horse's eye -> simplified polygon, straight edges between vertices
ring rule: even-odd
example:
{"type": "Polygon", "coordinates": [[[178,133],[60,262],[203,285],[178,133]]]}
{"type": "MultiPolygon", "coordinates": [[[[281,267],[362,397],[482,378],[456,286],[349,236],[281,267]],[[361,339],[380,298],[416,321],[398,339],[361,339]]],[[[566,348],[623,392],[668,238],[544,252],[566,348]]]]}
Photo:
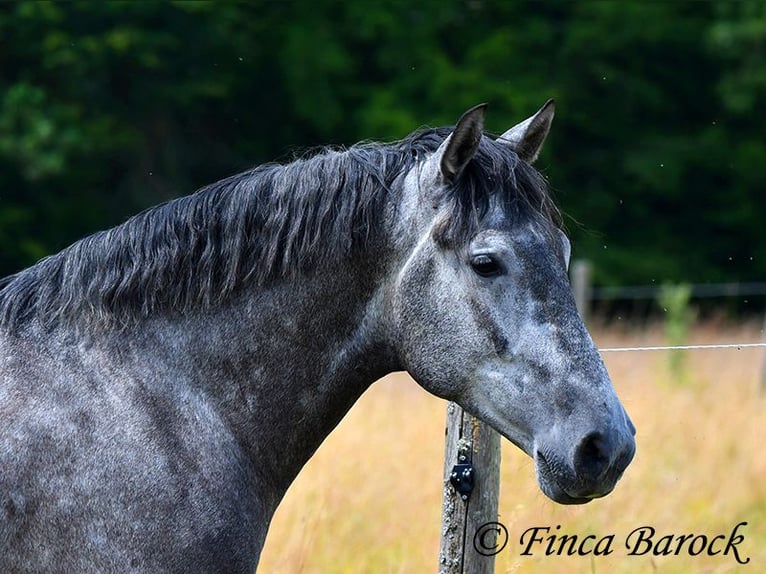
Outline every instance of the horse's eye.
{"type": "Polygon", "coordinates": [[[473,269],[479,276],[488,277],[499,275],[502,270],[500,264],[492,256],[485,254],[481,254],[472,257],[470,262],[473,269]]]}

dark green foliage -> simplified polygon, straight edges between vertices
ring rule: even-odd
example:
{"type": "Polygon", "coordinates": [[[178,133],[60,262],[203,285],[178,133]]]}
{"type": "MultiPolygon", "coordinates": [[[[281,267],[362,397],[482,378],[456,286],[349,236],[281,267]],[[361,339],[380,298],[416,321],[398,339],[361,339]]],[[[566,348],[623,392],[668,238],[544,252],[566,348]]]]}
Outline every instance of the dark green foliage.
{"type": "Polygon", "coordinates": [[[766,276],[766,237],[762,220],[766,205],[766,6],[762,1],[674,2],[497,2],[473,0],[354,2],[304,0],[264,1],[247,3],[27,2],[0,4],[0,275],[8,274],[88,233],[121,222],[127,215],[264,161],[288,158],[315,144],[399,139],[420,125],[445,125],[475,103],[488,101],[487,127],[498,134],[536,110],[549,96],[557,99],[558,117],[538,166],[549,178],[567,218],[576,256],[594,260],[597,282],[604,284],[757,280],[766,276]]]}

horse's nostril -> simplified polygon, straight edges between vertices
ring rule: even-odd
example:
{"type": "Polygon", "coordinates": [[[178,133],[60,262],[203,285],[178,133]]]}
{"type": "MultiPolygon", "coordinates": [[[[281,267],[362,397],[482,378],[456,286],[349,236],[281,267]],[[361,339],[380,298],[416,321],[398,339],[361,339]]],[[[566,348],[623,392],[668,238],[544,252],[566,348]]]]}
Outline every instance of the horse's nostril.
{"type": "Polygon", "coordinates": [[[574,458],[574,466],[577,474],[584,478],[595,479],[601,475],[608,467],[611,461],[611,450],[608,442],[604,436],[598,432],[593,432],[584,437],[577,448],[574,458]]]}

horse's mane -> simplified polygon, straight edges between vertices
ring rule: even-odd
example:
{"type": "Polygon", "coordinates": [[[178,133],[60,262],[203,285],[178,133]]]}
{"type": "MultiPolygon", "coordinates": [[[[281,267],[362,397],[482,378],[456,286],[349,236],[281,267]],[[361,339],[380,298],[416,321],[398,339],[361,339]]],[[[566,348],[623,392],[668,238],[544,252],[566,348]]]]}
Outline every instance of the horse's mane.
{"type": "MultiPolygon", "coordinates": [[[[417,131],[403,140],[391,144],[361,143],[344,150],[325,148],[285,165],[268,164],[233,176],[203,188],[195,193],[149,209],[114,228],[92,235],[18,273],[0,281],[0,325],[13,329],[35,317],[47,326],[83,319],[126,324],[161,310],[183,311],[216,304],[245,283],[264,284],[278,277],[299,273],[321,262],[335,261],[366,245],[379,232],[385,200],[400,190],[397,180],[433,152],[451,131],[448,127],[417,131]]],[[[459,243],[475,231],[493,196],[502,196],[510,209],[533,215],[548,223],[557,223],[558,214],[542,177],[529,165],[521,161],[509,147],[484,137],[476,155],[457,182],[443,191],[453,213],[439,232],[443,244],[459,243]]]]}

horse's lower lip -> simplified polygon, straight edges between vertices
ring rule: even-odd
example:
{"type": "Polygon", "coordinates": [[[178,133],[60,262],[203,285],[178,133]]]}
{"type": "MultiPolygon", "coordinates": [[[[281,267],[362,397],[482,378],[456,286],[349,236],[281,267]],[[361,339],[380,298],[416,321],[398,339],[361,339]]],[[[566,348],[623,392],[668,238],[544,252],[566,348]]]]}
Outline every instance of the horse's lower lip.
{"type": "Polygon", "coordinates": [[[551,499],[560,504],[574,505],[585,504],[596,498],[603,496],[601,493],[593,496],[571,496],[560,484],[552,471],[548,462],[544,455],[538,450],[536,459],[537,467],[540,478],[540,486],[544,493],[551,499]],[[543,479],[548,483],[543,485],[543,479]]]}

